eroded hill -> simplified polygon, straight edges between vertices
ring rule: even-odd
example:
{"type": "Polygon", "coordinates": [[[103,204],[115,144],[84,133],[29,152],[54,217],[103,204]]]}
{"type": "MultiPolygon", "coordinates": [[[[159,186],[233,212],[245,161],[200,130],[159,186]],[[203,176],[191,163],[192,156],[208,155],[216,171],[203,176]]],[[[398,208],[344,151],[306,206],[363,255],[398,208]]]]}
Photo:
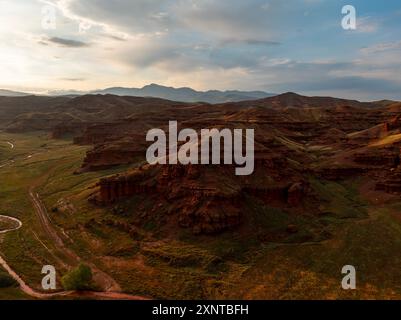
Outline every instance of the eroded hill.
{"type": "MultiPolygon", "coordinates": [[[[7,191],[11,196],[14,189],[18,191],[18,203],[23,204],[24,183],[19,176],[41,174],[39,193],[43,198],[52,221],[57,225],[66,244],[111,274],[122,286],[124,291],[162,298],[218,298],[393,297],[401,294],[397,280],[390,282],[374,273],[377,268],[384,268],[395,280],[397,272],[381,264],[383,254],[396,265],[400,261],[391,248],[399,248],[397,207],[401,190],[400,154],[401,142],[401,110],[396,102],[386,101],[367,103],[330,98],[309,98],[290,93],[279,96],[255,101],[214,105],[178,103],[159,99],[109,96],[86,96],[75,98],[7,98],[0,107],[2,129],[29,137],[32,130],[44,130],[53,143],[35,141],[36,152],[24,146],[30,153],[14,157],[18,167],[6,166],[5,177],[13,177],[12,183],[21,185],[21,190],[15,186],[7,191]],[[234,166],[168,165],[148,165],[144,158],[149,143],[145,140],[146,132],[153,128],[167,129],[169,120],[177,120],[180,128],[234,128],[255,130],[255,170],[253,175],[241,177],[234,174],[234,166]],[[348,262],[361,266],[363,290],[351,296],[338,291],[337,269],[348,262]],[[62,141],[62,147],[52,150],[57,141],[62,141]],[[17,99],[33,99],[31,104],[17,99]],[[374,237],[382,238],[379,244],[374,237]],[[29,170],[21,171],[27,164],[29,170]]],[[[24,234],[22,239],[14,238],[6,243],[17,252],[19,243],[33,235],[24,234]]],[[[35,256],[31,265],[42,258],[35,256]]],[[[25,271],[14,257],[16,266],[25,271]]]]}

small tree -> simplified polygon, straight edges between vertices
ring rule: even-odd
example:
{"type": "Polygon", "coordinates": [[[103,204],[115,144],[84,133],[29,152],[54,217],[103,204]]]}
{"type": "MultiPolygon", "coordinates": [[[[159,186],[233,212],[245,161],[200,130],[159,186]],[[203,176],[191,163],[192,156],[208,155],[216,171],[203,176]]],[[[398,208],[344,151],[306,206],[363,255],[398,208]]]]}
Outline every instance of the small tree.
{"type": "Polygon", "coordinates": [[[6,274],[0,273],[0,288],[3,288],[14,287],[18,286],[18,283],[13,278],[6,274]]]}
{"type": "Polygon", "coordinates": [[[78,267],[70,271],[62,277],[61,281],[63,286],[65,290],[79,290],[77,291],[87,290],[91,289],[92,285],[92,271],[87,265],[81,264],[78,267]]]}

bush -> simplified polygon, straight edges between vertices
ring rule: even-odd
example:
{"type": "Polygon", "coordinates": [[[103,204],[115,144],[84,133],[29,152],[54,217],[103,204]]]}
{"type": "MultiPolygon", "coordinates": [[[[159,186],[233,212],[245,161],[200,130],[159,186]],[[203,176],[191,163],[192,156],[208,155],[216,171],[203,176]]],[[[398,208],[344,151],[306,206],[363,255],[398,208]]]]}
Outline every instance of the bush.
{"type": "Polygon", "coordinates": [[[76,290],[80,291],[85,290],[89,290],[93,287],[92,278],[92,273],[91,268],[81,263],[78,267],[72,270],[63,276],[61,280],[63,286],[65,290],[76,290]]]}
{"type": "Polygon", "coordinates": [[[12,277],[7,274],[0,274],[0,288],[4,288],[13,287],[17,286],[18,284],[12,277]]]}

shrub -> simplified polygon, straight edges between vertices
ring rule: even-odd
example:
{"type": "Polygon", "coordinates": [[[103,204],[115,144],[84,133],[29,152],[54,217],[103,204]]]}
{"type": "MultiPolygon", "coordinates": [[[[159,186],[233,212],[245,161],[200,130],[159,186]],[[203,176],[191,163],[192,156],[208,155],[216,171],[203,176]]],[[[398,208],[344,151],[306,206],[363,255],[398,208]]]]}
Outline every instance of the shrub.
{"type": "Polygon", "coordinates": [[[4,288],[13,287],[17,286],[18,283],[10,276],[6,274],[0,274],[0,288],[4,288]]]}
{"type": "Polygon", "coordinates": [[[61,281],[63,286],[65,290],[76,290],[80,291],[85,290],[89,290],[93,287],[92,278],[92,273],[91,268],[81,263],[78,267],[70,271],[62,277],[61,281]]]}

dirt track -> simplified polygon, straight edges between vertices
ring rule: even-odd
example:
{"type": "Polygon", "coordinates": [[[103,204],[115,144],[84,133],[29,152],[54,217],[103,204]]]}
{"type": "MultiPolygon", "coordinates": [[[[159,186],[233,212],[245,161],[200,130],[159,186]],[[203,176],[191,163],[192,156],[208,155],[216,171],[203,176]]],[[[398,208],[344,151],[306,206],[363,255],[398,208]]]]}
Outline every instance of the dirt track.
{"type": "MultiPolygon", "coordinates": [[[[113,279],[103,272],[99,270],[93,264],[89,264],[94,271],[94,274],[103,279],[106,284],[110,284],[108,291],[100,292],[84,292],[80,293],[72,291],[65,291],[53,293],[42,293],[34,289],[27,284],[25,282],[7,263],[4,258],[0,254],[0,265],[8,272],[11,277],[17,281],[22,291],[33,298],[42,299],[48,299],[60,297],[81,297],[97,299],[109,299],[132,300],[145,300],[148,298],[113,291],[118,285],[113,279]]],[[[47,211],[42,205],[36,194],[31,189],[30,194],[35,210],[40,217],[41,223],[45,230],[55,242],[59,248],[64,250],[64,252],[78,261],[81,261],[79,257],[69,249],[65,247],[61,238],[57,234],[50,224],[47,218],[47,211]]],[[[0,234],[4,234],[10,232],[18,230],[23,226],[22,222],[16,218],[0,215],[0,218],[9,219],[17,223],[17,227],[10,229],[2,230],[0,234]]]]}
{"type": "Polygon", "coordinates": [[[0,234],[4,234],[8,232],[17,230],[22,227],[22,223],[19,219],[12,217],[1,215],[0,216],[0,220],[3,219],[10,220],[16,224],[16,227],[11,229],[8,229],[0,231],[0,234]]]}
{"type": "MultiPolygon", "coordinates": [[[[58,252],[74,264],[82,262],[90,266],[93,272],[94,281],[104,290],[100,292],[85,292],[65,291],[53,293],[43,293],[36,290],[31,287],[9,266],[4,258],[0,254],[0,265],[7,271],[10,276],[18,282],[22,291],[33,298],[42,299],[49,299],[59,297],[81,297],[97,299],[132,300],[147,300],[148,298],[139,296],[121,293],[121,289],[118,283],[107,274],[99,269],[93,263],[82,260],[77,254],[67,247],[52,225],[49,218],[46,207],[42,203],[38,195],[32,186],[29,191],[29,196],[31,200],[38,218],[43,229],[54,244],[58,252]]],[[[15,231],[22,228],[23,224],[19,219],[12,217],[0,215],[0,218],[11,220],[16,223],[16,227],[0,231],[1,234],[15,231]]],[[[14,148],[14,144],[10,143],[11,148],[14,148]]],[[[74,266],[70,264],[71,268],[74,266]]]]}
{"type": "Polygon", "coordinates": [[[91,267],[94,274],[94,279],[97,284],[101,286],[103,291],[108,292],[120,292],[121,289],[118,283],[112,278],[102,271],[97,268],[94,264],[84,261],[74,252],[67,247],[65,245],[63,241],[51,224],[49,218],[46,208],[41,202],[38,194],[34,192],[34,188],[30,188],[29,194],[37,215],[39,219],[43,229],[47,234],[48,236],[53,242],[58,250],[70,260],[77,264],[83,262],[91,267]]]}

